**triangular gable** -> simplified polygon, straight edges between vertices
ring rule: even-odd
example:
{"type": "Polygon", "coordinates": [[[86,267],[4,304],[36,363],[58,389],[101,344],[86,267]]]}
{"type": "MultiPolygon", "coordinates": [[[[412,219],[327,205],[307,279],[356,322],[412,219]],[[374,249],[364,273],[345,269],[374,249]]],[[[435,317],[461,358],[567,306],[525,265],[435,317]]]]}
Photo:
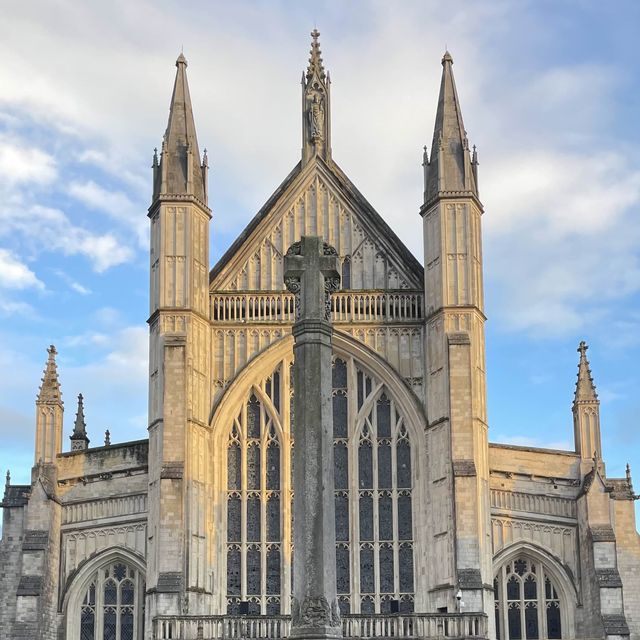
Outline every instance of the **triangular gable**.
{"type": "Polygon", "coordinates": [[[210,287],[212,291],[254,290],[283,290],[283,256],[289,246],[303,235],[321,235],[330,244],[336,247],[342,261],[350,260],[350,289],[423,289],[423,268],[397,236],[339,168],[332,162],[332,167],[317,157],[303,168],[298,164],[214,267],[210,275],[210,287]]]}

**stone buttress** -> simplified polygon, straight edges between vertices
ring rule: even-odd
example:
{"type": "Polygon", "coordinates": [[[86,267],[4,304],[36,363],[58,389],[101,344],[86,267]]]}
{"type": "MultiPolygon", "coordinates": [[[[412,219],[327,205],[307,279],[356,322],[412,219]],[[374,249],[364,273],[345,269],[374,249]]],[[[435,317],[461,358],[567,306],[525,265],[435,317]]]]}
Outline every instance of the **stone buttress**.
{"type": "Polygon", "coordinates": [[[209,226],[211,212],[207,205],[207,157],[200,158],[186,74],[187,62],[181,53],[176,63],[177,70],[168,123],[159,160],[156,152],[153,159],[154,189],[149,215],[151,226],[150,279],[149,484],[149,521],[147,630],[154,615],[207,612],[212,585],[208,535],[211,519],[207,471],[209,463],[208,419],[211,405],[209,379],[210,329],[208,308],[209,254],[209,226]]]}
{"type": "Polygon", "coordinates": [[[448,51],[442,59],[443,71],[430,160],[425,149],[423,168],[425,184],[424,199],[420,212],[423,219],[424,241],[426,337],[426,404],[428,413],[427,444],[429,463],[427,485],[429,520],[428,544],[431,550],[428,600],[433,610],[485,611],[492,621],[493,602],[488,479],[488,439],[487,435],[481,225],[482,206],[478,196],[476,151],[470,152],[452,72],[452,59],[448,51]]]}
{"type": "Polygon", "coordinates": [[[48,348],[48,359],[36,403],[36,425],[35,464],[32,470],[30,486],[10,486],[8,475],[3,504],[4,509],[2,551],[2,599],[0,603],[0,638],[54,640],[58,634],[57,602],[60,547],[61,507],[57,491],[57,456],[61,453],[64,408],[55,358],[55,346],[48,348]]]}

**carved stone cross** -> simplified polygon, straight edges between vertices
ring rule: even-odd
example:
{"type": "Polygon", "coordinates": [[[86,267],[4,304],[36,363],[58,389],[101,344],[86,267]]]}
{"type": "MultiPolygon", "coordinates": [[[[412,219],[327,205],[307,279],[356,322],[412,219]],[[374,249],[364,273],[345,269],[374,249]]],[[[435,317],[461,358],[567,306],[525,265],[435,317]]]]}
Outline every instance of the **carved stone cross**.
{"type": "Polygon", "coordinates": [[[291,638],[308,640],[341,638],[342,634],[336,588],[335,525],[332,395],[332,357],[330,311],[330,294],[340,286],[337,252],[318,237],[303,236],[301,241],[292,245],[285,256],[285,285],[296,297],[296,321],[293,327],[294,342],[294,369],[293,373],[294,405],[293,431],[294,441],[294,503],[293,508],[294,558],[291,638]]]}
{"type": "Polygon", "coordinates": [[[296,296],[296,320],[330,320],[330,294],[338,289],[340,284],[339,261],[336,250],[331,246],[323,242],[320,237],[308,236],[303,236],[301,241],[291,245],[286,254],[284,266],[285,270],[284,279],[286,287],[296,296]]]}

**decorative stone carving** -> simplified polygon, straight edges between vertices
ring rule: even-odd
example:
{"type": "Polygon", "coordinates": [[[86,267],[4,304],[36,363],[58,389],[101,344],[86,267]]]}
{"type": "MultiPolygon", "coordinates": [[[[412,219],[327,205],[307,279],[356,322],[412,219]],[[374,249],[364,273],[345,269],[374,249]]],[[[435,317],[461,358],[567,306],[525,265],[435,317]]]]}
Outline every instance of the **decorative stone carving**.
{"type": "Polygon", "coordinates": [[[312,91],[308,97],[309,104],[307,113],[308,117],[310,137],[312,142],[324,139],[324,119],[325,113],[324,100],[322,94],[317,91],[312,91]]]}
{"type": "MultiPolygon", "coordinates": [[[[340,277],[329,277],[325,278],[324,284],[325,294],[325,319],[328,321],[331,317],[331,294],[337,291],[340,287],[340,277]]],[[[337,255],[334,248],[333,254],[324,252],[324,255],[337,255]]],[[[325,244],[325,247],[329,246],[325,244]]]]}
{"type": "Polygon", "coordinates": [[[325,595],[317,597],[306,597],[303,601],[301,605],[295,596],[292,599],[292,625],[298,627],[330,627],[339,628],[341,624],[338,601],[335,598],[330,605],[325,595]]]}

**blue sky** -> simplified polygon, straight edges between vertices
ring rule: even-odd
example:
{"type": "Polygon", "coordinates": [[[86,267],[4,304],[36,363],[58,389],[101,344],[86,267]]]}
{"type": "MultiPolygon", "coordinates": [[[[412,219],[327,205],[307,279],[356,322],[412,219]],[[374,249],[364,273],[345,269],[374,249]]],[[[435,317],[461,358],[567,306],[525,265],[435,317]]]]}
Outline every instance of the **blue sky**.
{"type": "Polygon", "coordinates": [[[207,146],[210,161],[211,239],[212,261],[218,258],[298,160],[300,151],[300,75],[307,63],[310,29],[319,27],[324,59],[332,78],[332,140],[335,159],[420,260],[421,147],[431,143],[443,49],[449,47],[470,142],[479,146],[481,197],[485,203],[484,234],[490,440],[562,448],[573,447],[571,408],[580,340],[585,338],[601,402],[603,445],[609,476],[622,476],[627,460],[635,470],[640,490],[640,189],[640,127],[640,62],[636,45],[640,5],[632,0],[610,3],[578,1],[376,2],[46,2],[37,0],[12,7],[0,24],[0,400],[0,468],[11,468],[14,482],[27,482],[33,454],[34,403],[49,343],[56,343],[66,409],[65,447],[72,427],[77,393],[83,392],[90,438],[98,445],[109,427],[113,441],[146,438],[148,269],[147,210],[151,192],[151,158],[165,128],[177,54],[184,46],[201,150],[207,146]]]}

